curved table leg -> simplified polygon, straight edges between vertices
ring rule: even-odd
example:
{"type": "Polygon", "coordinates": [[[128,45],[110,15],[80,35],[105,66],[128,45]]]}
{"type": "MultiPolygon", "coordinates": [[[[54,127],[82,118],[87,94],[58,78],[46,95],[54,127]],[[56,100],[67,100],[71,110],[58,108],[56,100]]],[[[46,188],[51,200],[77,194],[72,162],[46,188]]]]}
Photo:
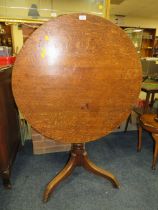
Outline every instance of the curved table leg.
{"type": "Polygon", "coordinates": [[[84,158],[84,163],[83,167],[89,171],[94,173],[95,174],[103,177],[107,179],[112,183],[114,187],[119,188],[119,186],[120,186],[118,181],[117,180],[114,175],[113,175],[109,172],[98,167],[92,162],[88,159],[87,155],[86,155],[82,158],[84,158]]]}
{"type": "Polygon", "coordinates": [[[76,162],[75,157],[71,156],[70,159],[66,165],[56,176],[56,177],[51,180],[47,185],[44,193],[43,199],[44,203],[45,201],[46,203],[51,193],[60,182],[71,174],[76,165],[75,162],[76,162]]]}
{"type": "Polygon", "coordinates": [[[87,153],[86,151],[83,143],[78,143],[80,144],[72,144],[71,153],[70,159],[64,168],[64,169],[59,172],[55,178],[50,181],[47,185],[44,193],[43,200],[46,203],[51,193],[60,182],[71,174],[73,170],[76,166],[82,166],[89,171],[108,179],[108,181],[109,179],[114,186],[114,187],[119,188],[119,183],[115,177],[110,173],[109,172],[98,167],[88,159],[87,153]]]}
{"type": "Polygon", "coordinates": [[[126,121],[124,132],[125,134],[127,131],[128,125],[131,120],[132,117],[131,112],[126,121]]]}

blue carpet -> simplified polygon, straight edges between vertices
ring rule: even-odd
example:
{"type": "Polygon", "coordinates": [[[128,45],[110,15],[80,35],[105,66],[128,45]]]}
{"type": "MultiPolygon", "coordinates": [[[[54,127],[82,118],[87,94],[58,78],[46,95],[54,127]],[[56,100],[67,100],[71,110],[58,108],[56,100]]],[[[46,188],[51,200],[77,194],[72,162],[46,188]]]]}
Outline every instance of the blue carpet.
{"type": "Polygon", "coordinates": [[[28,141],[18,154],[12,171],[12,175],[11,179],[13,188],[10,190],[4,190],[0,182],[0,210],[73,210],[158,210],[158,163],[156,171],[152,171],[151,167],[153,147],[153,142],[151,136],[147,133],[143,132],[143,145],[141,153],[136,153],[137,133],[138,132],[132,131],[125,133],[113,133],[97,141],[88,143],[87,142],[86,146],[90,159],[99,166],[109,171],[115,175],[119,181],[121,186],[120,189],[113,188],[110,182],[103,178],[92,174],[79,167],[74,170],[73,174],[59,185],[54,192],[47,203],[42,203],[42,196],[46,183],[62,169],[68,158],[69,154],[68,152],[40,155],[33,155],[31,141],[28,141]]]}

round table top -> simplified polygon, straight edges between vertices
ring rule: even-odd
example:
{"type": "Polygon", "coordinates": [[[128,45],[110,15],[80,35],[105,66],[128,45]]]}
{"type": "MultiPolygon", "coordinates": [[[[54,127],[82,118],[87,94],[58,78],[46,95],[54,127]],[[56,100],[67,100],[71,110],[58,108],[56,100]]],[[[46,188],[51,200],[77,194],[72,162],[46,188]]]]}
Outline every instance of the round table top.
{"type": "Polygon", "coordinates": [[[66,143],[82,143],[98,139],[106,135],[121,124],[128,116],[139,95],[141,83],[141,66],[134,47],[127,35],[118,26],[103,18],[96,16],[85,14],[71,14],[58,17],[45,23],[35,31],[25,43],[16,60],[13,70],[12,80],[13,92],[18,107],[32,127],[45,136],[52,139],[66,143]]]}

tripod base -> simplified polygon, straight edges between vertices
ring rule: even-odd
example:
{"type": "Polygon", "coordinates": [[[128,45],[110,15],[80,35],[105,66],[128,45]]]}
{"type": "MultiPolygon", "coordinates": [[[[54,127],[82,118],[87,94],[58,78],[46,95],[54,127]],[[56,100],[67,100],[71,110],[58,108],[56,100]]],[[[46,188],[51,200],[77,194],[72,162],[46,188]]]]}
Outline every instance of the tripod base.
{"type": "Polygon", "coordinates": [[[95,174],[103,177],[107,179],[112,183],[114,187],[119,188],[119,183],[115,177],[110,173],[109,172],[98,167],[92,162],[88,159],[88,156],[83,143],[79,143],[81,144],[72,144],[72,146],[70,158],[68,162],[64,168],[57,174],[55,178],[50,181],[47,185],[44,193],[43,200],[45,202],[47,202],[50,195],[55,188],[60,182],[71,174],[73,170],[76,166],[82,166],[89,171],[94,173],[95,174]]]}

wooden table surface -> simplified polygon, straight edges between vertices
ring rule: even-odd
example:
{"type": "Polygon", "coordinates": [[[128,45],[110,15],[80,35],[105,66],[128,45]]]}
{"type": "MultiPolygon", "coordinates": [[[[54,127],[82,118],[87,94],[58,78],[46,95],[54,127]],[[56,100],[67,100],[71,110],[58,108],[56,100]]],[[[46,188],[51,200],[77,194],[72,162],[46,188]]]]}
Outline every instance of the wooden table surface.
{"type": "Polygon", "coordinates": [[[141,66],[134,47],[127,35],[118,27],[112,23],[100,17],[86,14],[82,16],[78,14],[70,14],[61,16],[44,24],[34,32],[26,42],[23,48],[17,58],[14,66],[12,83],[13,87],[13,91],[18,107],[28,121],[37,131],[50,138],[66,143],[82,143],[98,139],[107,134],[120,125],[127,117],[138,97],[140,91],[142,75],[141,74],[141,66]]]}
{"type": "Polygon", "coordinates": [[[158,122],[153,119],[156,117],[156,114],[143,114],[140,118],[140,120],[144,125],[145,126],[149,127],[154,130],[153,133],[157,133],[158,135],[158,122]]]}

